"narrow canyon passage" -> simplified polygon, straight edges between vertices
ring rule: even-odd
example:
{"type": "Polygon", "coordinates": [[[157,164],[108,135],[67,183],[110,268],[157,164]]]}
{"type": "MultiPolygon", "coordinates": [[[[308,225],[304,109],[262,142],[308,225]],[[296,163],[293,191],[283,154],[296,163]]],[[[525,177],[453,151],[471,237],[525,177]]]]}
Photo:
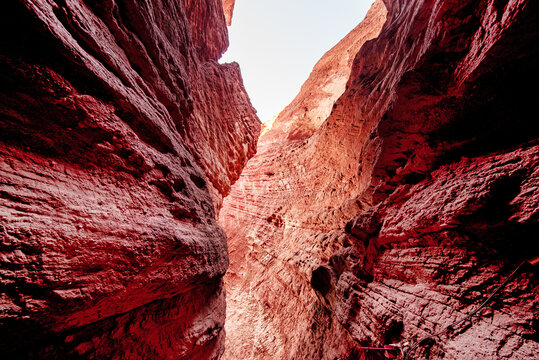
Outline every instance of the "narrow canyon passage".
{"type": "MultiPolygon", "coordinates": [[[[440,330],[472,310],[522,261],[539,252],[536,240],[539,202],[537,132],[528,115],[532,101],[524,85],[537,77],[537,31],[523,30],[536,21],[536,5],[525,2],[384,1],[375,1],[365,20],[319,61],[297,97],[263,131],[256,154],[248,163],[223,204],[218,220],[228,235],[230,267],[225,278],[227,307],[225,359],[385,359],[385,352],[363,351],[360,346],[379,346],[415,340],[440,330]]],[[[528,266],[479,320],[414,348],[409,356],[414,359],[534,359],[539,351],[537,340],[537,279],[528,266]]]]}
{"type": "Polygon", "coordinates": [[[321,58],[294,100],[263,128],[243,83],[239,63],[219,63],[229,45],[228,28],[233,18],[235,0],[0,0],[0,355],[1,359],[222,360],[419,360],[536,359],[539,352],[539,130],[535,108],[539,69],[539,2],[531,0],[375,0],[365,19],[321,58]]]}
{"type": "Polygon", "coordinates": [[[227,293],[227,342],[225,358],[232,359],[249,358],[302,359],[337,356],[345,349],[353,348],[352,341],[310,285],[310,274],[322,259],[328,260],[332,254],[343,246],[345,235],[338,231],[363,207],[360,197],[368,184],[359,176],[360,148],[357,138],[367,136],[366,129],[353,123],[343,124],[342,128],[321,133],[317,131],[324,123],[332,111],[334,103],[344,92],[355,55],[365,42],[378,36],[386,17],[386,7],[378,0],[368,13],[365,19],[319,61],[297,97],[274,120],[270,129],[265,129],[258,142],[257,154],[249,161],[242,174],[223,203],[219,221],[227,233],[231,265],[225,278],[227,293]]]}

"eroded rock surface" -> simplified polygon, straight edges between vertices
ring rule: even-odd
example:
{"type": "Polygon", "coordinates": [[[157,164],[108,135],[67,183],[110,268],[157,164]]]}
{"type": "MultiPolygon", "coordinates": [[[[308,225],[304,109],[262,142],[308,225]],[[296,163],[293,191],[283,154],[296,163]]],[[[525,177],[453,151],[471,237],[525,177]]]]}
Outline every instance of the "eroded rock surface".
{"type": "Polygon", "coordinates": [[[349,78],[353,61],[358,51],[365,42],[372,39],[378,35],[386,16],[386,9],[382,1],[377,1],[372,6],[364,20],[318,61],[298,94],[290,104],[282,110],[271,124],[271,133],[269,128],[264,129],[264,136],[260,139],[259,143],[278,142],[303,139],[312,135],[330,115],[334,103],[343,93],[349,78]]]}
{"type": "Polygon", "coordinates": [[[218,65],[217,60],[229,45],[222,3],[216,0],[194,1],[20,1],[1,2],[0,8],[2,33],[0,60],[0,348],[3,358],[217,359],[224,350],[225,305],[222,277],[228,266],[226,236],[215,220],[221,201],[255,149],[260,125],[242,84],[239,68],[236,64],[218,65]]]}
{"type": "MultiPolygon", "coordinates": [[[[308,111],[322,101],[301,110],[291,105],[260,141],[259,152],[249,163],[224,204],[220,219],[229,237],[231,267],[226,279],[228,289],[227,358],[284,359],[385,358],[382,352],[360,352],[355,345],[380,346],[395,342],[416,341],[447,326],[479,305],[522,261],[537,254],[538,204],[539,134],[533,120],[534,100],[529,90],[537,81],[537,3],[532,1],[406,1],[387,1],[387,19],[378,37],[363,44],[353,62],[346,88],[325,120],[320,119],[324,111],[308,111]]],[[[525,266],[475,319],[413,349],[410,359],[534,359],[538,351],[537,272],[525,266]]]]}
{"type": "Polygon", "coordinates": [[[235,0],[224,0],[222,1],[223,5],[223,8],[226,21],[227,25],[230,26],[232,22],[233,12],[234,10],[235,0]]]}
{"type": "Polygon", "coordinates": [[[321,126],[320,117],[330,113],[334,101],[342,94],[352,62],[348,53],[359,49],[364,42],[376,36],[385,21],[386,9],[380,0],[373,7],[363,22],[318,62],[313,73],[294,101],[283,113],[290,114],[291,118],[281,115],[277,118],[272,129],[261,137],[256,155],[250,160],[228,198],[225,199],[220,222],[227,232],[232,266],[226,276],[227,300],[227,336],[226,359],[302,359],[331,358],[353,353],[353,344],[347,334],[310,285],[310,274],[322,258],[326,259],[346,241],[346,236],[323,236],[327,231],[343,228],[347,220],[355,214],[362,205],[350,197],[361,188],[357,177],[358,145],[352,135],[338,144],[331,140],[320,146],[307,138],[321,126]],[[290,129],[296,129],[295,136],[287,136],[290,129]]]}

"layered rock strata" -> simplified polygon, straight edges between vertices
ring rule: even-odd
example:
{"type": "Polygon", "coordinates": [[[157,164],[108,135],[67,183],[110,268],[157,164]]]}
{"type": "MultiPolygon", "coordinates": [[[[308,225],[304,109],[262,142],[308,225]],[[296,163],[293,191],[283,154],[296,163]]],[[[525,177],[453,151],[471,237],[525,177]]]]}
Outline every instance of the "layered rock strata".
{"type": "MultiPolygon", "coordinates": [[[[224,204],[220,220],[228,234],[232,269],[225,279],[228,289],[227,358],[274,359],[384,358],[384,352],[362,352],[355,345],[374,346],[417,341],[440,330],[476,308],[522,261],[539,253],[534,237],[538,229],[538,133],[533,120],[533,96],[528,90],[537,82],[537,3],[530,1],[412,1],[386,0],[387,19],[378,37],[362,46],[354,60],[346,87],[325,120],[291,105],[260,140],[259,152],[249,163],[224,204]],[[293,116],[304,112],[305,118],[293,116]]],[[[535,358],[538,351],[537,273],[525,266],[475,318],[412,349],[409,359],[535,358]]]]}
{"type": "Polygon", "coordinates": [[[224,348],[225,303],[222,277],[228,266],[226,236],[215,220],[222,197],[226,196],[248,158],[254,154],[260,125],[243,87],[237,64],[218,65],[217,60],[229,44],[221,1],[84,1],[80,0],[36,1],[4,1],[0,6],[1,21],[0,88],[0,350],[3,358],[196,359],[218,359],[224,348]]]}
{"type": "Polygon", "coordinates": [[[386,10],[382,2],[378,0],[369,12],[364,21],[321,59],[291,106],[287,107],[276,120],[271,130],[260,138],[257,153],[248,163],[230,195],[225,199],[220,221],[228,236],[231,266],[226,276],[227,300],[227,336],[226,359],[314,359],[352,354],[354,346],[352,340],[310,286],[310,274],[323,258],[328,259],[333,252],[342,246],[343,237],[323,237],[327,231],[343,228],[347,220],[357,213],[361,204],[351,199],[351,193],[358,195],[357,166],[349,166],[358,155],[356,148],[349,143],[355,141],[351,136],[348,143],[330,141],[320,147],[309,140],[323,124],[320,119],[330,113],[335,101],[343,92],[355,53],[365,42],[377,35],[385,21],[386,10]]]}

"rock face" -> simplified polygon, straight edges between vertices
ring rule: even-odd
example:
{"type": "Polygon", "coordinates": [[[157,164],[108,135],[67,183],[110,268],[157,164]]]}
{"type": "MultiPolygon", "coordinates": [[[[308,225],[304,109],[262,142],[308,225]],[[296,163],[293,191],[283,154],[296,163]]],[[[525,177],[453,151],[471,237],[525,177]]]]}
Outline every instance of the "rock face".
{"type": "Polygon", "coordinates": [[[260,125],[243,87],[237,64],[218,65],[217,60],[229,44],[221,1],[214,0],[194,1],[84,1],[80,0],[22,1],[1,2],[0,98],[0,350],[3,358],[94,359],[218,359],[224,348],[225,303],[222,277],[228,266],[226,236],[216,221],[216,212],[249,157],[254,154],[260,125]]]}
{"type": "Polygon", "coordinates": [[[256,155],[249,161],[240,178],[224,202],[219,221],[227,232],[231,262],[231,266],[226,276],[227,300],[227,334],[226,359],[306,359],[329,358],[352,353],[354,345],[347,334],[310,285],[310,274],[323,258],[327,258],[342,245],[343,236],[323,236],[330,230],[343,228],[347,220],[358,213],[359,203],[350,199],[359,187],[357,180],[357,147],[350,143],[334,143],[336,139],[316,144],[309,140],[321,125],[320,118],[330,113],[334,102],[342,93],[351,67],[353,54],[368,40],[377,35],[385,21],[386,10],[382,2],[378,1],[361,24],[322,58],[315,67],[313,73],[292,104],[281,113],[270,130],[261,137],[256,155]],[[355,161],[355,166],[347,166],[355,161]]]}
{"type": "Polygon", "coordinates": [[[343,93],[351,71],[352,64],[356,54],[365,42],[372,39],[378,35],[386,17],[386,9],[382,1],[377,1],[372,6],[364,20],[357,26],[344,38],[321,58],[314,67],[309,77],[302,87],[299,93],[287,107],[281,111],[271,125],[271,133],[266,127],[264,135],[259,141],[260,143],[277,142],[302,139],[309,137],[320,127],[330,114],[334,103],[343,93]]]}
{"type": "MultiPolygon", "coordinates": [[[[259,149],[226,199],[219,219],[229,236],[231,267],[227,278],[227,359],[322,359],[349,358],[384,359],[384,352],[362,352],[356,345],[380,346],[403,341],[413,344],[408,359],[535,359],[538,352],[537,272],[525,266],[472,321],[467,322],[416,346],[414,342],[438,331],[477,307],[522,261],[539,253],[535,238],[538,231],[539,171],[539,134],[533,120],[534,100],[529,90],[537,83],[538,4],[532,1],[387,0],[387,19],[377,38],[362,45],[354,60],[344,94],[326,97],[300,108],[310,97],[301,93],[261,139],[259,149]]],[[[317,73],[318,91],[332,80],[333,71],[317,73]]],[[[373,17],[382,4],[375,3],[369,16],[373,17]]]]}
{"type": "Polygon", "coordinates": [[[234,10],[235,0],[223,0],[223,8],[226,21],[226,23],[229,27],[231,25],[232,21],[233,12],[234,10]]]}

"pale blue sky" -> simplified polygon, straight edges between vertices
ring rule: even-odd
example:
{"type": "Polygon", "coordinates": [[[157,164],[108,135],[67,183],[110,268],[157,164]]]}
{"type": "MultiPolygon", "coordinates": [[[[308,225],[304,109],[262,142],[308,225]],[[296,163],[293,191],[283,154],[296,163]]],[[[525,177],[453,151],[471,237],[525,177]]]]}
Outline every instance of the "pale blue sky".
{"type": "Polygon", "coordinates": [[[219,62],[237,61],[240,65],[245,85],[254,107],[258,110],[258,115],[262,122],[270,119],[291,102],[310,73],[316,62],[363,19],[373,0],[236,0],[232,24],[229,28],[230,47],[219,62]]]}

